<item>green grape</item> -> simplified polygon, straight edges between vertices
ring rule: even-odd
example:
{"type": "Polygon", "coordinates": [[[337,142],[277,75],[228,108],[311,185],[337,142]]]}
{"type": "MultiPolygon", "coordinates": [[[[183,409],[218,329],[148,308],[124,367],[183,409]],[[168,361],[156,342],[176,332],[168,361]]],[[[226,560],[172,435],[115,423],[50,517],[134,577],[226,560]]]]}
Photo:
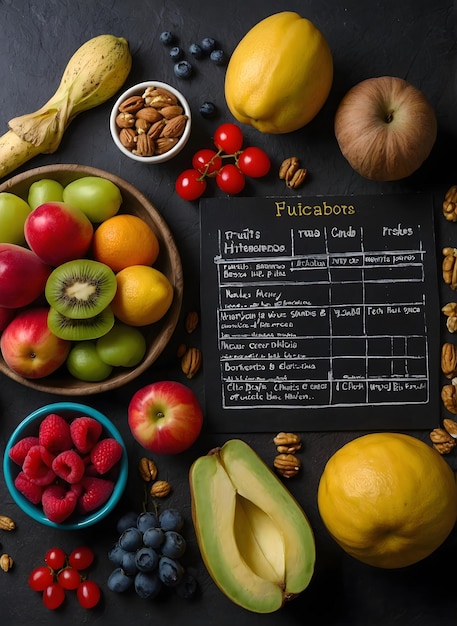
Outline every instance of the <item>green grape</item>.
{"type": "Polygon", "coordinates": [[[24,225],[27,217],[31,211],[29,204],[15,194],[8,192],[0,192],[0,243],[10,243],[20,245],[25,245],[24,229],[24,225]]]}

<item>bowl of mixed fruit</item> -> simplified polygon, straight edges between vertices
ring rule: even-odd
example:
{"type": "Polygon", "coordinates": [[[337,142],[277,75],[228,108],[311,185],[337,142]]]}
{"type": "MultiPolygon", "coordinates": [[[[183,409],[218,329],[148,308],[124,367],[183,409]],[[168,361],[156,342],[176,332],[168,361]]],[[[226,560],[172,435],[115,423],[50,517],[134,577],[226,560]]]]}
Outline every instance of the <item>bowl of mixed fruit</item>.
{"type": "Polygon", "coordinates": [[[170,229],[154,205],[131,184],[112,174],[95,168],[71,164],[45,166],[17,175],[0,185],[0,372],[22,384],[43,391],[68,395],[89,395],[118,387],[132,380],[152,365],[167,345],[175,329],[181,310],[183,284],[181,260],[170,229]]]}
{"type": "Polygon", "coordinates": [[[98,522],[108,515],[118,503],[125,489],[128,476],[128,460],[126,447],[118,429],[108,417],[88,405],[71,402],[60,402],[40,407],[25,417],[13,431],[6,445],[3,463],[3,468],[6,485],[14,501],[26,514],[39,523],[56,528],[71,530],[83,529],[98,522]]]}

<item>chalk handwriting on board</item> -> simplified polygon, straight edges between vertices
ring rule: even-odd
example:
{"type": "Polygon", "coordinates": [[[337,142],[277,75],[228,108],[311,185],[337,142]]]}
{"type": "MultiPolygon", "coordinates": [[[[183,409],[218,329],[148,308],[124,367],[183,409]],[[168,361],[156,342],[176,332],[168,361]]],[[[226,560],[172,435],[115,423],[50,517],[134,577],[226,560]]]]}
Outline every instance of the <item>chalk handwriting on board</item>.
{"type": "Polygon", "coordinates": [[[439,343],[439,316],[432,206],[430,197],[404,196],[309,198],[290,204],[280,199],[231,198],[201,202],[202,255],[202,323],[208,411],[216,429],[237,431],[276,430],[290,427],[299,430],[418,427],[433,424],[436,417],[436,347],[439,343]]]}

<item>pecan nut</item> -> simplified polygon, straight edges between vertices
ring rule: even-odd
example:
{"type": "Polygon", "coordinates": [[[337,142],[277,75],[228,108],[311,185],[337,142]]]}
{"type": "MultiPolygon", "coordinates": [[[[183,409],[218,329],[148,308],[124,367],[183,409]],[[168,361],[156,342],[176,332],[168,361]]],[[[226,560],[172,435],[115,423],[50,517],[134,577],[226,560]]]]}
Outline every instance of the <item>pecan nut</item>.
{"type": "Polygon", "coordinates": [[[441,368],[443,373],[446,377],[451,379],[455,377],[457,373],[457,350],[455,345],[449,342],[443,344],[441,352],[441,368]]]}
{"type": "Polygon", "coordinates": [[[457,184],[450,187],[445,196],[442,207],[444,216],[448,221],[455,222],[457,221],[457,184]]]}
{"type": "Polygon", "coordinates": [[[190,334],[195,331],[198,325],[199,321],[199,317],[198,312],[194,311],[190,311],[186,316],[185,323],[185,328],[187,333],[190,334]]]}
{"type": "Polygon", "coordinates": [[[280,453],[275,457],[274,462],[274,466],[280,475],[286,478],[292,477],[298,474],[300,470],[301,466],[301,462],[299,458],[293,454],[289,453],[280,453]]]}
{"type": "Polygon", "coordinates": [[[445,418],[444,420],[443,418],[443,424],[444,428],[449,435],[454,438],[457,438],[457,421],[454,420],[449,418],[445,418]]]}
{"type": "Polygon", "coordinates": [[[2,515],[0,515],[0,530],[13,531],[16,527],[14,520],[8,516],[2,515]]]}
{"type": "Polygon", "coordinates": [[[306,178],[307,174],[307,169],[303,168],[299,168],[293,175],[291,179],[287,181],[286,182],[287,186],[292,189],[296,189],[300,187],[303,183],[306,178]]]}
{"type": "Polygon", "coordinates": [[[182,114],[183,115],[178,115],[168,121],[163,128],[161,135],[163,137],[178,138],[183,134],[188,118],[187,116],[182,114]]]}
{"type": "Polygon", "coordinates": [[[299,159],[296,157],[290,157],[282,161],[279,170],[279,177],[281,180],[285,180],[286,184],[288,183],[299,168],[299,159]]]}
{"type": "Polygon", "coordinates": [[[132,114],[128,112],[120,112],[116,117],[116,121],[115,119],[116,125],[120,128],[130,128],[134,127],[135,123],[135,116],[132,114]]]}
{"type": "Polygon", "coordinates": [[[143,457],[140,461],[138,467],[139,472],[142,479],[146,482],[150,482],[155,480],[157,476],[158,472],[157,466],[153,460],[146,457],[143,457]]]}
{"type": "Polygon", "coordinates": [[[164,480],[160,480],[153,483],[150,490],[150,494],[154,497],[159,498],[163,498],[167,496],[171,491],[171,486],[169,482],[164,480]]]}
{"type": "Polygon", "coordinates": [[[4,572],[8,572],[13,566],[14,562],[12,557],[7,554],[2,554],[0,557],[0,567],[4,572]]]}
{"type": "Polygon", "coordinates": [[[457,289],[457,264],[456,260],[457,254],[457,249],[450,247],[445,247],[442,251],[444,258],[442,264],[442,273],[444,282],[452,289],[455,290],[457,289]]]}
{"type": "Polygon", "coordinates": [[[196,347],[189,347],[181,358],[181,369],[188,379],[193,378],[201,368],[202,360],[202,354],[200,349],[196,347]]]}
{"type": "Polygon", "coordinates": [[[273,440],[276,446],[279,453],[293,453],[301,449],[302,446],[300,438],[297,434],[293,433],[279,432],[273,440]]]}
{"type": "Polygon", "coordinates": [[[119,134],[119,138],[121,142],[127,149],[132,150],[135,148],[136,142],[136,131],[131,128],[122,128],[119,134]]]}
{"type": "Polygon", "coordinates": [[[452,414],[457,414],[457,388],[455,384],[449,384],[443,386],[441,392],[441,398],[445,408],[452,414]]]}
{"type": "Polygon", "coordinates": [[[155,148],[154,141],[148,134],[142,133],[137,135],[136,146],[132,153],[142,156],[152,156],[155,152],[155,148]]]}
{"type": "Polygon", "coordinates": [[[140,109],[144,107],[144,102],[142,96],[132,96],[123,101],[119,106],[119,112],[125,112],[133,114],[140,110],[140,109]]]}
{"type": "Polygon", "coordinates": [[[142,96],[146,105],[146,106],[158,108],[162,108],[166,106],[175,105],[178,103],[176,96],[166,89],[159,87],[147,87],[142,96]]]}
{"type": "Polygon", "coordinates": [[[443,428],[436,428],[431,431],[430,436],[433,446],[440,454],[447,454],[451,452],[455,447],[457,445],[457,441],[443,428]]]}

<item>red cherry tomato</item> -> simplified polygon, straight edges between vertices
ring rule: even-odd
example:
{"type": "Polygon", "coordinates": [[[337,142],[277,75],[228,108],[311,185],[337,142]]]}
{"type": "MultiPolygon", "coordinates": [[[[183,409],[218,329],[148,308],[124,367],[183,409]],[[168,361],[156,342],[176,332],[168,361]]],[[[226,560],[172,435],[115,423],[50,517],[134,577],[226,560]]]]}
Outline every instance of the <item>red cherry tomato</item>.
{"type": "Polygon", "coordinates": [[[81,582],[77,589],[77,599],[80,605],[84,608],[89,609],[95,607],[98,603],[100,599],[101,594],[100,589],[98,585],[95,581],[90,580],[86,580],[81,582]]]}
{"type": "Polygon", "coordinates": [[[209,149],[201,149],[194,154],[192,161],[192,167],[201,173],[211,177],[216,175],[217,171],[222,167],[222,160],[216,151],[209,149]]]}
{"type": "Polygon", "coordinates": [[[218,149],[222,150],[228,154],[232,154],[241,150],[243,142],[243,136],[241,128],[235,124],[231,123],[224,123],[217,128],[214,134],[214,143],[218,149]]]}
{"type": "Polygon", "coordinates": [[[175,185],[175,189],[178,195],[182,198],[189,201],[198,199],[204,192],[206,188],[206,181],[198,171],[194,169],[187,169],[180,174],[177,179],[175,185]]]}
{"type": "Polygon", "coordinates": [[[216,176],[216,182],[220,189],[226,193],[232,195],[240,193],[243,189],[245,185],[245,176],[237,166],[231,163],[223,166],[216,176]]]}
{"type": "Polygon", "coordinates": [[[269,172],[271,165],[270,159],[266,152],[258,147],[253,146],[249,147],[242,151],[238,158],[238,166],[245,175],[255,178],[263,177],[269,172]]]}
{"type": "Polygon", "coordinates": [[[77,570],[84,570],[90,567],[94,560],[94,553],[92,549],[86,546],[79,546],[72,551],[69,556],[68,563],[71,567],[77,570]]]}
{"type": "Polygon", "coordinates": [[[78,570],[73,567],[64,567],[59,573],[57,577],[57,581],[63,589],[72,590],[77,589],[81,581],[81,576],[78,570]]]}
{"type": "Polygon", "coordinates": [[[55,570],[59,570],[65,565],[66,559],[66,555],[64,551],[60,548],[55,547],[50,549],[46,552],[44,560],[48,566],[55,570]]]}
{"type": "Polygon", "coordinates": [[[39,566],[31,571],[28,580],[28,584],[31,589],[35,591],[42,591],[54,582],[53,571],[47,566],[39,566]]]}
{"type": "Polygon", "coordinates": [[[57,583],[53,583],[46,587],[43,592],[43,602],[46,608],[53,610],[57,609],[61,605],[65,599],[65,592],[63,588],[57,583]]]}

